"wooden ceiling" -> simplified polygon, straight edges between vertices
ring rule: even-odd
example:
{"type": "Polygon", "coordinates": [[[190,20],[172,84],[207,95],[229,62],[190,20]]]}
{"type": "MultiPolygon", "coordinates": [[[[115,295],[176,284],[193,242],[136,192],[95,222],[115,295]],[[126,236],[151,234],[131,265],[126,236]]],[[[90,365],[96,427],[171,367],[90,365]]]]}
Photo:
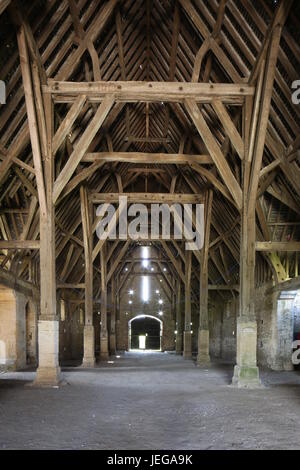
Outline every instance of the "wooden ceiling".
{"type": "MultiPolygon", "coordinates": [[[[31,55],[38,59],[36,63],[44,86],[63,81],[74,82],[186,82],[214,84],[220,83],[252,85],[256,81],[262,55],[267,45],[280,2],[240,0],[106,0],[37,0],[25,2],[2,0],[0,4],[0,77],[6,83],[7,103],[0,108],[0,240],[39,240],[39,206],[16,33],[21,23],[24,27],[31,55]]],[[[186,108],[179,100],[164,100],[164,91],[153,101],[117,100],[75,171],[56,201],[56,268],[58,285],[74,285],[74,294],[82,297],[83,291],[75,288],[84,280],[84,259],[80,204],[80,184],[84,183],[90,192],[189,193],[203,193],[210,188],[214,189],[209,252],[209,281],[211,285],[220,285],[219,296],[236,295],[228,288],[239,283],[240,217],[237,202],[226,185],[219,169],[212,163],[209,152],[186,108]]],[[[299,129],[300,106],[292,105],[292,81],[299,79],[300,67],[299,2],[285,0],[288,12],[281,38],[258,192],[256,211],[257,219],[257,240],[283,242],[300,239],[300,150],[299,129]]],[[[57,144],[55,159],[56,177],[61,172],[85,130],[98,111],[96,99],[66,98],[62,92],[55,100],[55,129],[59,127],[69,113],[76,113],[73,126],[64,133],[57,144]]],[[[221,109],[211,103],[200,103],[206,123],[216,139],[237,182],[241,182],[242,149],[239,145],[242,132],[242,103],[236,98],[223,106],[235,125],[235,140],[231,129],[224,129],[221,109]]],[[[9,272],[21,280],[38,285],[39,253],[30,246],[21,251],[3,249],[0,255],[2,277],[9,272]]],[[[169,262],[171,275],[176,278],[185,254],[183,243],[175,242],[165,247],[159,245],[163,262],[169,262]]],[[[109,267],[115,266],[119,273],[123,272],[134,244],[124,247],[124,241],[108,242],[109,267]],[[121,249],[125,256],[120,259],[121,249]]],[[[275,277],[274,260],[264,253],[258,253],[255,276],[258,284],[275,277]]],[[[280,252],[276,259],[289,278],[298,275],[298,254],[280,252]]],[[[199,260],[196,254],[193,258],[193,290],[197,292],[199,260]]],[[[96,258],[94,266],[96,296],[99,289],[99,264],[96,258]]]]}

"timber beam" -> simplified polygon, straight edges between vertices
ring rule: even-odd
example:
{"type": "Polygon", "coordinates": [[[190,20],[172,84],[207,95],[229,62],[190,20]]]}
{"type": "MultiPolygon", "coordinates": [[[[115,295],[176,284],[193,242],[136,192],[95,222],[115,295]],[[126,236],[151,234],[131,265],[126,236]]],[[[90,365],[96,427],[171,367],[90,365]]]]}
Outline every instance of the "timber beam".
{"type": "Polygon", "coordinates": [[[300,289],[300,276],[297,276],[297,277],[289,279],[283,282],[278,283],[277,285],[269,289],[266,293],[267,294],[276,292],[287,291],[291,291],[300,289]]]}
{"type": "Polygon", "coordinates": [[[26,250],[29,249],[37,250],[40,248],[40,244],[39,240],[0,240],[0,250],[13,249],[11,250],[22,249],[26,250]]]}
{"type": "Polygon", "coordinates": [[[208,155],[186,154],[180,153],[176,154],[158,153],[129,152],[98,152],[96,153],[88,153],[82,158],[81,162],[120,162],[146,164],[189,164],[193,163],[204,164],[214,164],[213,159],[208,155]]]}
{"type": "Polygon", "coordinates": [[[43,91],[52,94],[55,102],[72,102],[76,100],[79,95],[86,95],[88,100],[95,102],[99,102],[108,96],[114,96],[116,101],[121,102],[179,102],[183,103],[185,99],[191,99],[198,103],[210,103],[217,98],[225,104],[232,104],[239,105],[243,104],[245,96],[253,96],[255,88],[243,83],[236,84],[216,83],[160,82],[128,81],[106,82],[102,81],[94,82],[77,82],[59,81],[48,79],[48,85],[43,85],[43,91]]]}
{"type": "Polygon", "coordinates": [[[299,252],[300,250],[300,242],[295,241],[285,242],[260,241],[257,241],[255,245],[256,251],[269,252],[279,251],[288,252],[299,252]]]}
{"type": "Polygon", "coordinates": [[[200,194],[192,194],[158,193],[90,193],[90,201],[95,204],[100,203],[119,203],[119,196],[127,197],[127,202],[130,203],[163,203],[170,204],[174,203],[191,204],[201,203],[203,200],[203,196],[200,194]]]}

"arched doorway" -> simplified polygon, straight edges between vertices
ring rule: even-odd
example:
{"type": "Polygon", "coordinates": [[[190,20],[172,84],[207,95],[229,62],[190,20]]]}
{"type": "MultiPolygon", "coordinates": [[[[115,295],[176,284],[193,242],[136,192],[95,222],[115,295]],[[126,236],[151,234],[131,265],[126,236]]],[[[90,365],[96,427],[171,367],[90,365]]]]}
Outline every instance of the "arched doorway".
{"type": "Polygon", "coordinates": [[[155,317],[148,315],[138,315],[129,321],[129,350],[148,350],[161,351],[161,346],[162,328],[163,324],[161,320],[155,317]]]}

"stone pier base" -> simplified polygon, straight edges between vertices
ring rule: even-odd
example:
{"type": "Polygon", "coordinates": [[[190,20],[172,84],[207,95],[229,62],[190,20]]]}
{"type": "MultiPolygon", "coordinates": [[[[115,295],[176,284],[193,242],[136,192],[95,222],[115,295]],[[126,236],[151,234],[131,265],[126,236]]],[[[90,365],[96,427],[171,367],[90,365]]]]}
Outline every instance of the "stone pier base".
{"type": "Polygon", "coordinates": [[[258,388],[263,387],[259,378],[259,367],[251,367],[243,366],[241,367],[237,365],[234,368],[234,373],[232,381],[232,385],[236,386],[239,388],[258,388]]]}
{"type": "Polygon", "coordinates": [[[185,331],[183,337],[184,335],[183,341],[184,339],[184,343],[183,358],[186,359],[192,359],[192,338],[191,331],[185,331]]]}
{"type": "Polygon", "coordinates": [[[84,328],[84,354],[83,359],[82,366],[87,368],[96,366],[95,365],[95,343],[94,330],[94,326],[92,325],[85,325],[84,328]]]}
{"type": "Polygon", "coordinates": [[[100,360],[103,361],[108,359],[109,357],[108,340],[108,336],[107,334],[105,335],[101,335],[100,338],[100,360]]]}
{"type": "Polygon", "coordinates": [[[209,330],[199,330],[198,335],[198,346],[197,365],[200,366],[206,366],[210,364],[209,345],[209,330]]]}
{"type": "Polygon", "coordinates": [[[239,388],[258,388],[262,387],[259,375],[259,370],[257,366],[256,354],[257,342],[257,323],[254,321],[243,321],[242,319],[238,319],[237,326],[237,364],[234,369],[234,373],[232,381],[233,385],[239,388]]]}
{"type": "Polygon", "coordinates": [[[59,322],[56,320],[40,320],[38,323],[38,338],[39,360],[36,378],[34,385],[49,386],[58,385],[61,380],[61,373],[58,361],[59,347],[59,322]]]}

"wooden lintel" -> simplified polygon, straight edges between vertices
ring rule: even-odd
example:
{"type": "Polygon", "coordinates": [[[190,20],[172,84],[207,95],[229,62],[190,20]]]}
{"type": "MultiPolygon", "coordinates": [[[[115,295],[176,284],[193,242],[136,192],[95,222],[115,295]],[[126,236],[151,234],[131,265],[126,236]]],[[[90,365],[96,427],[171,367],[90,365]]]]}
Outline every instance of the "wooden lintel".
{"type": "Polygon", "coordinates": [[[40,248],[40,241],[38,240],[0,240],[0,250],[9,249],[15,250],[18,249],[25,249],[25,250],[29,249],[33,249],[35,250],[40,248]]]}
{"type": "Polygon", "coordinates": [[[215,84],[209,83],[167,82],[121,81],[113,82],[114,81],[106,82],[102,81],[98,82],[75,82],[59,81],[48,79],[48,85],[43,86],[43,91],[51,93],[55,101],[59,102],[59,96],[63,97],[63,102],[72,102],[80,95],[86,95],[88,99],[95,101],[102,101],[104,97],[114,95],[116,101],[121,102],[153,102],[157,101],[166,102],[182,102],[187,98],[192,99],[199,103],[210,103],[213,99],[218,99],[227,104],[242,104],[245,96],[253,96],[255,88],[251,87],[244,83],[236,84],[229,84],[223,83],[215,84]]]}
{"type": "Polygon", "coordinates": [[[127,203],[162,203],[170,204],[174,203],[191,204],[201,203],[203,200],[202,194],[190,194],[168,193],[91,193],[89,197],[91,202],[95,204],[100,203],[118,203],[120,197],[127,197],[127,203]]]}
{"type": "Polygon", "coordinates": [[[68,283],[58,283],[57,285],[57,289],[83,289],[85,288],[85,284],[83,283],[74,284],[68,283]]]}
{"type": "Polygon", "coordinates": [[[155,153],[131,152],[98,152],[96,153],[88,153],[82,158],[82,162],[125,162],[134,164],[138,163],[143,164],[189,164],[193,163],[204,164],[213,164],[213,159],[208,155],[200,155],[194,154],[194,155],[178,153],[179,154],[155,153]]]}
{"type": "Polygon", "coordinates": [[[295,241],[283,242],[261,241],[257,241],[255,245],[256,251],[271,252],[277,251],[290,252],[299,252],[300,250],[300,242],[295,241]]]}

